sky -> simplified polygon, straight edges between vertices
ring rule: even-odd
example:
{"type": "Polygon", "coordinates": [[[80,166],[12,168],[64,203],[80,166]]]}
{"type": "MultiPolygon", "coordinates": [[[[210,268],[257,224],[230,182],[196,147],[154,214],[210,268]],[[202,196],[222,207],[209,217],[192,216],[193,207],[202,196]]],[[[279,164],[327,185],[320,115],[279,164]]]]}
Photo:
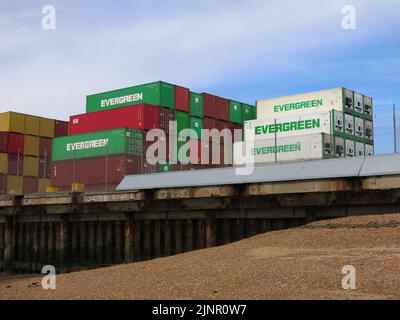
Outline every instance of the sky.
{"type": "Polygon", "coordinates": [[[24,0],[16,1],[0,0],[0,111],[17,111],[65,120],[71,115],[84,113],[86,95],[158,80],[182,85],[198,92],[207,92],[252,104],[256,100],[343,86],[373,97],[375,104],[375,153],[393,153],[393,135],[392,104],[397,102],[400,115],[400,0],[313,0],[291,1],[260,0],[140,1],[94,1],[82,0],[46,1],[24,0]],[[47,30],[42,28],[42,7],[51,4],[56,12],[55,30],[47,30]],[[344,29],[341,24],[344,17],[342,10],[348,4],[355,8],[355,29],[344,29]]]}

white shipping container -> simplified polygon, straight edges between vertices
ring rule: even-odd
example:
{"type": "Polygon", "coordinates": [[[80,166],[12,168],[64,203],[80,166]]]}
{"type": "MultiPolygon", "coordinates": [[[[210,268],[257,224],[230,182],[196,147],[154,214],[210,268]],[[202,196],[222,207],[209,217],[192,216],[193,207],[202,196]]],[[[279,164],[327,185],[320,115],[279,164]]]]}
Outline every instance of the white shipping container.
{"type": "Polygon", "coordinates": [[[334,148],[335,146],[334,152],[334,156],[337,157],[345,157],[345,139],[341,137],[335,136],[334,139],[334,148]]]}
{"type": "Polygon", "coordinates": [[[354,157],[355,155],[355,142],[353,140],[347,139],[345,141],[346,153],[346,157],[354,157]]]}
{"type": "Polygon", "coordinates": [[[372,145],[366,144],[365,147],[365,155],[368,156],[373,156],[374,154],[374,146],[372,145]]]}
{"type": "Polygon", "coordinates": [[[353,116],[349,114],[345,114],[345,133],[350,135],[354,135],[354,116],[353,116]]]}
{"type": "Polygon", "coordinates": [[[364,137],[367,139],[372,140],[374,139],[373,134],[374,136],[373,129],[373,122],[368,120],[365,120],[364,125],[364,137]]]}
{"type": "Polygon", "coordinates": [[[364,108],[363,95],[355,92],[354,95],[354,110],[359,113],[363,113],[364,112],[364,108]]]}
{"type": "Polygon", "coordinates": [[[257,101],[257,119],[262,119],[277,118],[285,116],[315,112],[327,111],[332,109],[343,112],[345,111],[354,110],[353,91],[345,88],[337,88],[335,89],[325,90],[299,94],[289,96],[270,99],[260,100],[257,101]]]}
{"type": "Polygon", "coordinates": [[[364,136],[364,120],[358,117],[355,117],[355,135],[358,137],[363,138],[364,136]]]}
{"type": "Polygon", "coordinates": [[[324,134],[316,134],[290,137],[280,138],[275,143],[275,139],[258,140],[253,142],[238,142],[234,144],[234,164],[239,165],[253,163],[257,164],[262,163],[268,163],[294,161],[313,160],[328,158],[332,157],[334,138],[330,135],[324,134]]]}
{"type": "Polygon", "coordinates": [[[334,110],[322,112],[297,115],[277,119],[253,120],[244,122],[245,140],[262,140],[279,138],[287,137],[320,133],[335,134],[335,131],[343,132],[344,128],[343,113],[334,110]]]}
{"type": "Polygon", "coordinates": [[[360,142],[356,142],[356,157],[361,157],[365,155],[365,146],[364,144],[360,142]]]}
{"type": "Polygon", "coordinates": [[[370,116],[372,116],[373,103],[373,99],[370,97],[364,96],[363,98],[364,114],[370,116]]]}

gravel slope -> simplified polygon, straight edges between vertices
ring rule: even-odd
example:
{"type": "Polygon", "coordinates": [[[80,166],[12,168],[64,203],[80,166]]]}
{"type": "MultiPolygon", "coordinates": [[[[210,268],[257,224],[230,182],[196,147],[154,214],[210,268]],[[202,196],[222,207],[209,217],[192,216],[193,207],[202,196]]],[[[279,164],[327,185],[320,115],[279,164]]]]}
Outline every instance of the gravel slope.
{"type": "Polygon", "coordinates": [[[45,290],[32,284],[36,282],[40,284],[42,278],[0,278],[0,299],[400,299],[400,219],[400,215],[351,217],[314,223],[300,228],[266,233],[242,241],[219,247],[191,252],[171,257],[95,270],[66,274],[57,277],[57,289],[52,291],[45,290]],[[341,289],[342,271],[344,265],[353,265],[357,271],[357,289],[349,291],[341,289]]]}

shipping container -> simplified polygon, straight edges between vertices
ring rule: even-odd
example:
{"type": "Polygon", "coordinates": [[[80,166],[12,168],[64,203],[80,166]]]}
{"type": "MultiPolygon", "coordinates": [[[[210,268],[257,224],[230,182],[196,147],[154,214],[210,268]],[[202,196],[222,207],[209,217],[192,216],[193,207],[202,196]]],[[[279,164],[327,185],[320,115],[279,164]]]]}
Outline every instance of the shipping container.
{"type": "Polygon", "coordinates": [[[373,116],[372,112],[373,108],[373,99],[370,97],[364,96],[363,99],[363,103],[364,115],[372,120],[372,116],[373,116]]]}
{"type": "Polygon", "coordinates": [[[364,107],[363,99],[363,95],[355,92],[354,95],[354,111],[361,114],[364,114],[364,112],[363,105],[364,107]]]}
{"type": "Polygon", "coordinates": [[[72,135],[95,132],[123,128],[130,128],[135,129],[148,130],[156,128],[160,128],[160,108],[155,106],[141,104],[132,106],[101,111],[71,116],[69,124],[69,134],[72,135]]]}
{"type": "Polygon", "coordinates": [[[374,154],[374,146],[369,144],[366,144],[365,147],[365,155],[368,156],[373,156],[374,154]]]}
{"type": "Polygon", "coordinates": [[[25,155],[23,159],[23,176],[34,177],[38,177],[39,171],[39,159],[38,157],[30,156],[25,155]]]}
{"type": "Polygon", "coordinates": [[[100,158],[81,159],[74,161],[73,160],[56,162],[52,163],[51,176],[52,186],[57,187],[61,187],[70,186],[74,183],[78,183],[86,185],[102,185],[121,182],[125,175],[140,174],[142,170],[143,162],[142,157],[120,155],[122,156],[98,157],[100,158]]]}
{"type": "Polygon", "coordinates": [[[181,135],[183,130],[185,129],[189,129],[190,127],[190,115],[187,113],[180,111],[175,111],[175,113],[174,117],[176,122],[177,128],[176,130],[178,138],[178,141],[180,141],[181,135]]]}
{"type": "Polygon", "coordinates": [[[375,140],[374,139],[373,122],[368,120],[365,120],[364,125],[364,134],[365,138],[371,141],[375,140]]]}
{"type": "Polygon", "coordinates": [[[229,122],[218,120],[216,120],[215,124],[216,128],[219,132],[221,139],[220,138],[221,143],[225,143],[225,141],[227,142],[232,141],[233,137],[231,130],[231,126],[229,122]]]}
{"type": "Polygon", "coordinates": [[[25,115],[25,126],[24,131],[25,135],[28,135],[39,136],[40,132],[40,118],[36,116],[29,115],[25,115]]]}
{"type": "Polygon", "coordinates": [[[203,93],[203,111],[204,117],[217,118],[216,115],[216,109],[215,105],[216,101],[216,97],[213,95],[207,93],[203,93]]]}
{"type": "Polygon", "coordinates": [[[7,175],[8,173],[8,154],[4,153],[0,153],[0,174],[4,174],[7,175]]]}
{"type": "Polygon", "coordinates": [[[166,164],[159,164],[159,172],[170,172],[174,171],[174,165],[169,163],[164,163],[166,164]]]}
{"type": "Polygon", "coordinates": [[[6,132],[0,132],[0,153],[7,153],[8,151],[8,138],[9,140],[8,133],[6,132]]]}
{"type": "Polygon", "coordinates": [[[33,177],[23,177],[23,194],[36,193],[38,190],[38,179],[33,177]]]}
{"type": "Polygon", "coordinates": [[[50,158],[45,158],[41,157],[40,159],[39,157],[39,168],[38,177],[42,179],[50,179],[51,177],[51,163],[50,158]]]}
{"type": "Polygon", "coordinates": [[[37,186],[37,192],[42,193],[46,193],[47,188],[51,187],[51,180],[49,179],[38,179],[37,186]]]}
{"type": "Polygon", "coordinates": [[[65,121],[54,120],[54,137],[60,137],[67,136],[68,134],[68,127],[69,123],[65,121]]]}
{"type": "Polygon", "coordinates": [[[8,174],[11,175],[22,176],[23,174],[23,170],[24,156],[21,154],[8,154],[8,174]]]}
{"type": "Polygon", "coordinates": [[[333,109],[342,112],[350,113],[363,112],[362,95],[354,94],[351,90],[344,88],[333,89],[304,93],[271,99],[259,100],[257,102],[257,118],[262,119],[277,118],[283,116],[293,115],[297,114],[324,111],[333,109]],[[359,102],[361,106],[357,106],[359,102]]]}
{"type": "Polygon", "coordinates": [[[294,161],[317,160],[331,158],[333,154],[334,140],[332,136],[324,133],[319,133],[315,134],[280,138],[276,142],[275,139],[258,140],[253,142],[239,142],[234,144],[234,165],[269,163],[294,161]]]}
{"type": "Polygon", "coordinates": [[[364,138],[364,120],[358,117],[355,117],[355,136],[359,138],[364,138]]]}
{"type": "Polygon", "coordinates": [[[16,133],[9,133],[8,136],[8,153],[19,154],[23,154],[24,152],[24,135],[16,133]]]}
{"type": "Polygon", "coordinates": [[[42,157],[47,157],[49,160],[51,157],[51,153],[52,139],[48,138],[44,138],[42,137],[40,138],[39,147],[39,156],[42,157]]]}
{"type": "Polygon", "coordinates": [[[355,132],[354,131],[354,116],[350,114],[344,114],[345,127],[345,131],[346,135],[350,136],[354,136],[355,132]]]}
{"type": "Polygon", "coordinates": [[[40,139],[38,136],[26,135],[24,137],[24,154],[26,155],[38,157],[39,156],[40,146],[40,139]]]}
{"type": "Polygon", "coordinates": [[[360,142],[356,142],[356,156],[359,157],[364,157],[365,153],[365,146],[364,144],[360,142]]]}
{"type": "Polygon", "coordinates": [[[164,82],[159,81],[157,82],[141,85],[105,92],[87,96],[86,102],[86,112],[88,113],[138,104],[144,104],[142,103],[174,109],[175,107],[175,86],[164,82]]]}
{"type": "Polygon", "coordinates": [[[205,117],[204,119],[203,117],[203,128],[209,130],[216,129],[216,120],[212,118],[205,117]]]}
{"type": "Polygon", "coordinates": [[[177,86],[175,86],[175,110],[183,111],[189,113],[190,111],[190,93],[189,89],[183,87],[177,86]]]}
{"type": "Polygon", "coordinates": [[[143,139],[143,157],[158,158],[156,159],[166,160],[170,159],[171,155],[170,153],[169,138],[168,136],[162,137],[161,136],[160,141],[157,137],[156,139],[151,139],[151,136],[147,137],[147,132],[144,132],[143,139]]]}
{"type": "Polygon", "coordinates": [[[202,94],[191,92],[190,95],[190,113],[191,115],[196,117],[203,118],[204,116],[204,99],[202,94]]]}
{"type": "Polygon", "coordinates": [[[93,158],[105,156],[122,155],[133,155],[140,156],[142,155],[143,141],[142,131],[135,129],[115,129],[111,130],[63,137],[53,139],[52,150],[52,161],[58,161],[78,159],[89,158],[93,158]]]}
{"type": "Polygon", "coordinates": [[[243,122],[253,120],[252,115],[253,115],[252,108],[254,108],[254,107],[249,105],[243,104],[242,105],[242,120],[243,122]]]}
{"type": "Polygon", "coordinates": [[[355,155],[355,141],[350,139],[346,139],[345,142],[346,153],[346,157],[354,157],[355,155]]]}
{"type": "Polygon", "coordinates": [[[169,134],[169,129],[172,121],[173,123],[174,119],[174,111],[171,110],[167,108],[160,108],[160,117],[159,115],[160,121],[160,129],[164,131],[165,135],[168,136],[169,134]]]}
{"type": "Polygon", "coordinates": [[[230,100],[230,117],[229,121],[233,123],[242,124],[242,106],[240,102],[230,100]]]}
{"type": "Polygon", "coordinates": [[[276,120],[275,119],[263,120],[256,120],[245,122],[245,139],[248,140],[252,139],[259,140],[271,139],[275,138],[275,134],[279,138],[301,135],[319,133],[323,133],[336,135],[340,135],[344,134],[343,113],[333,110],[331,111],[327,111],[309,114],[303,114],[280,118],[276,120]]]}
{"type": "Polygon", "coordinates": [[[0,195],[5,195],[7,192],[7,176],[5,175],[0,174],[0,195]]]}
{"type": "Polygon", "coordinates": [[[24,132],[25,121],[25,117],[23,114],[12,112],[3,112],[5,113],[0,113],[0,131],[3,132],[8,132],[19,133],[23,134],[24,132]]]}
{"type": "Polygon", "coordinates": [[[203,139],[203,123],[202,119],[194,117],[191,117],[190,120],[190,128],[194,131],[191,136],[192,139],[203,139]]]}
{"type": "Polygon", "coordinates": [[[54,136],[55,127],[54,124],[55,121],[53,119],[41,118],[40,119],[40,134],[39,132],[40,137],[51,138],[55,137],[54,136]]]}
{"type": "Polygon", "coordinates": [[[224,98],[219,97],[215,97],[215,115],[216,119],[217,119],[229,122],[230,120],[230,107],[229,100],[224,98]]]}
{"type": "Polygon", "coordinates": [[[21,176],[16,176],[8,175],[7,178],[7,194],[12,195],[22,195],[23,193],[23,177],[21,176]]]}
{"type": "Polygon", "coordinates": [[[334,139],[334,156],[339,158],[341,157],[345,157],[345,140],[343,137],[335,136],[334,139]]]}

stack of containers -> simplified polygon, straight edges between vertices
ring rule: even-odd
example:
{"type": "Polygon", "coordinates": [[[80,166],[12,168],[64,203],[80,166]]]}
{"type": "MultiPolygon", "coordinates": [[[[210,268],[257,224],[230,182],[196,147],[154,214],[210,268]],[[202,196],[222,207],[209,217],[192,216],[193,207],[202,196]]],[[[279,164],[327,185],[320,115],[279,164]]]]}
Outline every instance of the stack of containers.
{"type": "Polygon", "coordinates": [[[0,194],[22,194],[38,192],[45,192],[46,188],[50,185],[50,170],[51,142],[54,137],[62,136],[67,134],[68,127],[68,123],[61,121],[13,112],[0,113],[0,194]]]}
{"type": "MultiPolygon", "coordinates": [[[[187,88],[160,81],[87,96],[86,105],[86,114],[70,116],[69,136],[54,140],[52,158],[52,186],[62,190],[69,190],[74,183],[84,184],[86,190],[112,190],[118,185],[125,175],[205,168],[211,166],[198,163],[202,156],[201,141],[205,139],[201,133],[201,129],[242,129],[243,120],[252,119],[255,115],[255,107],[204,93],[200,94],[192,92],[187,88]],[[189,138],[190,148],[198,148],[198,160],[188,152],[191,164],[174,164],[173,159],[178,156],[178,149],[188,142],[179,140],[182,130],[191,128],[197,133],[189,138]],[[163,162],[158,164],[148,153],[152,154],[154,141],[146,141],[147,132],[153,129],[161,129],[165,135],[162,139],[166,146],[166,151],[155,155],[163,162]],[[176,135],[169,141],[170,121],[176,121],[176,135]],[[117,135],[116,139],[110,138],[117,135]]],[[[206,148],[210,147],[211,142],[206,142],[206,148]]],[[[232,157],[231,150],[226,158],[232,157]]]]}
{"type": "Polygon", "coordinates": [[[271,99],[257,101],[258,120],[245,122],[245,141],[254,141],[254,145],[247,152],[249,157],[253,157],[256,163],[268,162],[306,160],[342,157],[371,156],[374,152],[372,111],[373,107],[372,98],[363,95],[345,88],[340,88],[271,99]]]}

